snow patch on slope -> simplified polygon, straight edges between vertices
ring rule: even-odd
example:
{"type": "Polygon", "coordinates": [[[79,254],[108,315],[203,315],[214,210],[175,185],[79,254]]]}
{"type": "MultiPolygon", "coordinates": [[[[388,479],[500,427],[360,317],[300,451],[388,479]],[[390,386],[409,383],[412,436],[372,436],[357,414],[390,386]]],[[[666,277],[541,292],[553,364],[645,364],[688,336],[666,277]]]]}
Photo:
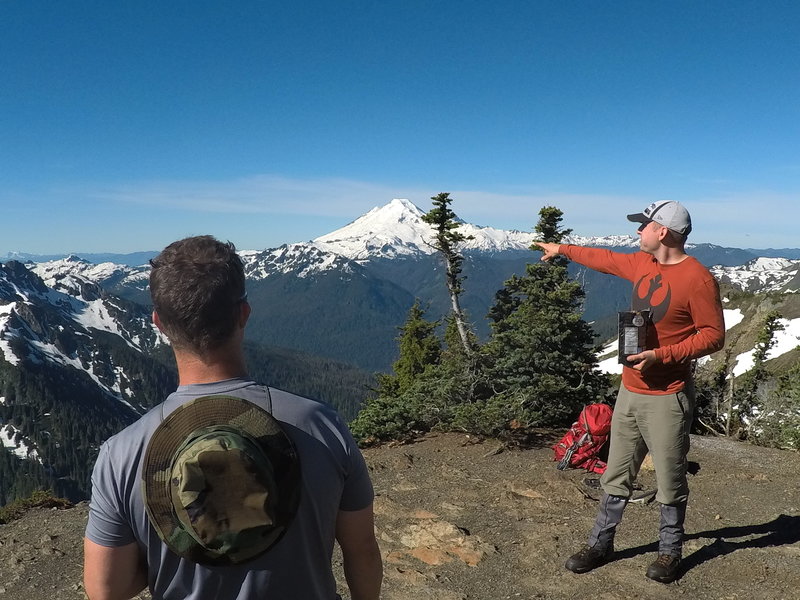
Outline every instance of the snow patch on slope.
{"type": "MultiPolygon", "coordinates": [[[[86,373],[95,383],[96,385],[107,393],[135,411],[137,410],[122,398],[120,379],[122,370],[115,366],[113,368],[115,375],[115,379],[110,385],[104,382],[95,372],[93,364],[84,365],[79,359],[68,356],[59,350],[55,345],[37,340],[31,340],[30,343],[33,349],[37,351],[47,360],[54,363],[72,367],[79,371],[86,373]]],[[[41,362],[40,357],[32,353],[28,357],[31,362],[41,362]]]]}
{"type": "Polygon", "coordinates": [[[9,449],[14,454],[20,458],[27,459],[33,459],[42,462],[36,450],[31,448],[30,442],[22,436],[16,434],[21,433],[10,423],[0,427],[0,440],[5,448],[9,449]]]}
{"type": "Polygon", "coordinates": [[[17,336],[16,332],[8,327],[8,321],[16,303],[10,303],[6,305],[0,305],[0,353],[6,361],[13,365],[19,365],[20,359],[14,353],[11,347],[9,340],[17,336]]]}
{"type": "Polygon", "coordinates": [[[622,373],[623,365],[618,362],[618,340],[615,338],[602,348],[598,354],[599,360],[599,368],[602,372],[615,375],[619,375],[622,373]]]}
{"type": "Polygon", "coordinates": [[[737,308],[738,309],[723,309],[723,313],[726,331],[731,329],[743,321],[744,317],[742,310],[737,308]]]}
{"type": "Polygon", "coordinates": [[[136,339],[131,337],[119,327],[118,321],[111,316],[104,301],[102,300],[94,300],[84,303],[80,309],[75,311],[73,317],[75,321],[87,329],[91,328],[112,333],[120,337],[131,347],[135,349],[140,350],[136,339]]]}
{"type": "MultiPolygon", "coordinates": [[[[779,319],[779,323],[785,328],[774,333],[774,345],[767,353],[766,360],[770,360],[778,357],[797,348],[800,344],[800,318],[795,319],[779,319]]],[[[733,371],[733,376],[738,377],[754,367],[754,357],[755,349],[736,355],[733,371]]]]}

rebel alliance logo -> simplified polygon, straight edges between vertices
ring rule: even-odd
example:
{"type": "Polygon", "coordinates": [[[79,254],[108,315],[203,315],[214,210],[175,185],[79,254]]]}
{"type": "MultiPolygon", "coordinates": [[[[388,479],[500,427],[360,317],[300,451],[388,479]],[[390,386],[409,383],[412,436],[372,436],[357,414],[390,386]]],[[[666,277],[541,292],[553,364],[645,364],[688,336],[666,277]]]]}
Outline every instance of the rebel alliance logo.
{"type": "Polygon", "coordinates": [[[662,300],[657,304],[653,304],[653,297],[657,291],[663,287],[661,274],[657,274],[650,279],[647,284],[648,286],[646,292],[642,293],[643,284],[647,276],[643,276],[634,286],[632,297],[632,310],[636,311],[650,309],[651,313],[652,322],[657,323],[665,316],[669,307],[671,298],[671,288],[667,286],[662,300]]]}

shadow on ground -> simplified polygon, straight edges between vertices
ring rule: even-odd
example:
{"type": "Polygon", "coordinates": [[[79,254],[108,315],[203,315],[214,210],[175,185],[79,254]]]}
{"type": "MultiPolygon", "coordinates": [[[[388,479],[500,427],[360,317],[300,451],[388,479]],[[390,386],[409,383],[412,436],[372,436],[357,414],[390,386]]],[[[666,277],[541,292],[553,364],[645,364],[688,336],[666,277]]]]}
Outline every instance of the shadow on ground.
{"type": "MultiPolygon", "coordinates": [[[[793,544],[800,541],[800,516],[788,516],[783,514],[768,523],[721,528],[693,533],[685,535],[685,540],[702,539],[712,539],[714,540],[684,558],[681,564],[681,577],[690,570],[712,559],[728,555],[740,549],[762,548],[793,544]],[[739,541],[730,541],[730,538],[746,538],[739,541]]],[[[616,552],[614,560],[628,559],[639,555],[658,551],[658,542],[629,548],[616,552]]]]}

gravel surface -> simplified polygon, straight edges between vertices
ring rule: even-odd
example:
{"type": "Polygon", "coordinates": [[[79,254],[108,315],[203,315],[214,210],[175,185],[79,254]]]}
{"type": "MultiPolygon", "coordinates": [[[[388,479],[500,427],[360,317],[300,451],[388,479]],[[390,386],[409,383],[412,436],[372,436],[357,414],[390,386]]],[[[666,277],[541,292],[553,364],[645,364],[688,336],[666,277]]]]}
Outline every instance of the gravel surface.
{"type": "MultiPolygon", "coordinates": [[[[389,600],[530,599],[662,599],[678,597],[712,599],[800,599],[800,454],[761,448],[725,439],[694,437],[689,458],[700,468],[691,478],[683,575],[672,585],[657,584],[643,576],[648,564],[655,558],[659,513],[657,503],[629,505],[617,536],[616,560],[588,574],[575,575],[562,568],[566,558],[583,544],[596,514],[598,492],[583,484],[588,474],[578,471],[557,472],[549,446],[558,436],[543,431],[530,449],[505,449],[499,442],[452,434],[428,436],[413,444],[374,448],[364,451],[375,483],[377,529],[384,560],[384,598],[389,600]]],[[[35,508],[18,521],[0,526],[0,598],[32,600],[77,599],[84,597],[81,579],[82,537],[87,515],[86,503],[64,510],[35,508]]],[[[653,472],[644,470],[639,481],[646,488],[654,486],[653,472]]],[[[340,557],[336,554],[334,565],[338,580],[342,582],[340,557]]]]}

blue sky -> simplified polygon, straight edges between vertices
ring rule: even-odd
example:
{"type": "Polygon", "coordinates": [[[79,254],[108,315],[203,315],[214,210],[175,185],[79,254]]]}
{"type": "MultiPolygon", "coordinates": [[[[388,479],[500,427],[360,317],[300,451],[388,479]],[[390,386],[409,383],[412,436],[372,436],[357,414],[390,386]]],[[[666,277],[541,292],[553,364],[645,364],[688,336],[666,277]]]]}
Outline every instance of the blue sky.
{"type": "Polygon", "coordinates": [[[436,192],[450,191],[459,217],[476,224],[530,230],[542,205],[556,205],[565,212],[565,224],[584,236],[635,232],[624,216],[659,198],[684,201],[694,218],[693,240],[743,247],[800,247],[800,41],[800,4],[793,2],[698,2],[378,1],[216,2],[180,0],[152,2],[0,0],[0,252],[126,252],[157,249],[182,236],[208,232],[252,250],[320,236],[397,197],[408,198],[425,210],[436,192]]]}

